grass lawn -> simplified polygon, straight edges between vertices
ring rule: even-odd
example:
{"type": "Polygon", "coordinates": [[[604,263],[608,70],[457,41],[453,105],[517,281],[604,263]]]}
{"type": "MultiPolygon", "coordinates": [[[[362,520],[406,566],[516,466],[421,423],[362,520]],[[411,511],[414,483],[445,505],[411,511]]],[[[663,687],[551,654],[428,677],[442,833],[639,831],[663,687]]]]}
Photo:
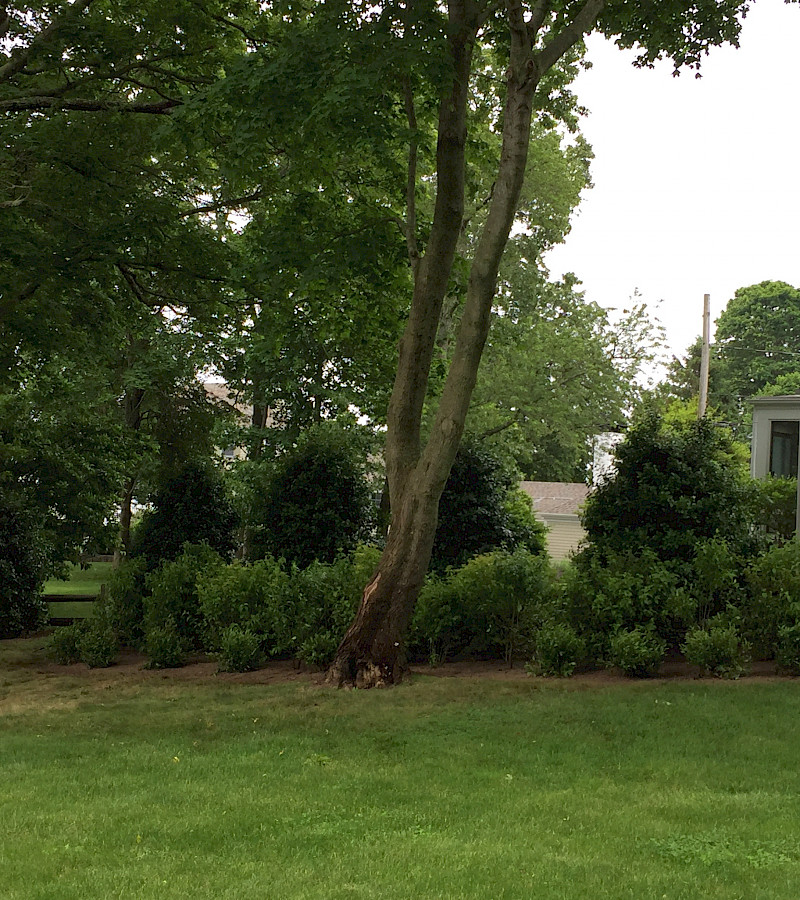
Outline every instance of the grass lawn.
{"type": "Polygon", "coordinates": [[[565,900],[594,898],[791,900],[800,896],[800,682],[776,679],[635,682],[613,685],[537,679],[515,681],[421,677],[390,691],[337,692],[315,686],[312,678],[285,684],[252,684],[225,675],[185,682],[168,673],[149,672],[135,678],[72,667],[57,673],[41,660],[41,640],[0,642],[0,866],[3,900],[64,900],[92,898],[202,898],[343,900],[353,898],[445,898],[565,900]]]}
{"type": "Polygon", "coordinates": [[[108,562],[96,562],[90,564],[88,569],[82,570],[79,565],[69,564],[69,580],[51,579],[46,582],[43,589],[43,594],[60,595],[99,595],[101,586],[110,576],[112,564],[108,562]]]}

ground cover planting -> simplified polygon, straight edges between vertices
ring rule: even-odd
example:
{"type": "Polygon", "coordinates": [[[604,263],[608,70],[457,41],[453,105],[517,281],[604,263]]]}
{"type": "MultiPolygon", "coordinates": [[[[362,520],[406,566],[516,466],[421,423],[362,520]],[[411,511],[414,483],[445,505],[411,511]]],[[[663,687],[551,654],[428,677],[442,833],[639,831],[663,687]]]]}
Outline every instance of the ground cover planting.
{"type": "Polygon", "coordinates": [[[786,898],[800,895],[800,773],[795,760],[800,728],[800,695],[795,681],[777,678],[624,681],[599,674],[565,680],[512,676],[446,678],[420,673],[393,691],[333,691],[288,665],[255,673],[215,676],[212,665],[169,672],[53,666],[44,659],[42,639],[0,642],[0,812],[4,825],[0,846],[3,894],[8,900],[120,896],[143,898],[379,898],[587,898],[786,898]]]}

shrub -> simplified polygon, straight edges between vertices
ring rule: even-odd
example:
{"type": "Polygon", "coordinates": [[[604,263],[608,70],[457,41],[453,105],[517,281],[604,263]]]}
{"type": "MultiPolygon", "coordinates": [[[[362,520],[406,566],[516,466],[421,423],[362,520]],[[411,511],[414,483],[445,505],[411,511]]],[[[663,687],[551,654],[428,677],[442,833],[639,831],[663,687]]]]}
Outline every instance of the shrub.
{"type": "Polygon", "coordinates": [[[652,631],[638,627],[631,630],[621,631],[612,636],[610,641],[609,660],[611,664],[619,667],[626,675],[634,677],[648,677],[656,674],[664,658],[667,643],[652,631]]]}
{"type": "Polygon", "coordinates": [[[71,625],[57,628],[49,638],[47,644],[47,655],[60,665],[69,665],[80,661],[81,656],[80,645],[83,630],[83,622],[76,622],[71,625]]]}
{"type": "Polygon", "coordinates": [[[741,611],[743,635],[752,646],[754,654],[760,658],[770,658],[775,654],[781,628],[795,623],[795,608],[800,608],[800,552],[794,541],[782,546],[775,546],[752,563],[746,574],[746,580],[749,591],[740,607],[741,611]]]}
{"type": "Polygon", "coordinates": [[[104,604],[110,622],[122,644],[140,649],[144,641],[144,608],[143,597],[145,589],[145,559],[127,559],[115,570],[111,574],[107,583],[105,597],[97,603],[104,604]]]}
{"type": "Polygon", "coordinates": [[[536,636],[536,645],[535,662],[532,668],[540,674],[565,677],[571,675],[579,663],[583,660],[585,653],[585,641],[569,626],[562,623],[547,623],[539,630],[536,636]]]}
{"type": "Polygon", "coordinates": [[[177,475],[167,481],[154,495],[154,509],[145,513],[134,534],[131,555],[145,557],[148,570],[155,569],[161,562],[174,560],[181,555],[184,543],[206,544],[224,558],[230,558],[235,547],[235,532],[237,517],[225,490],[220,474],[209,466],[197,463],[188,463],[177,475]]]}
{"type": "Polygon", "coordinates": [[[0,490],[0,639],[16,637],[39,628],[47,621],[47,606],[41,595],[41,589],[44,582],[47,557],[45,540],[31,515],[23,504],[0,490]]]}
{"type": "Polygon", "coordinates": [[[304,433],[297,445],[278,465],[269,485],[262,510],[254,511],[252,545],[254,557],[271,555],[303,568],[315,561],[333,563],[337,557],[354,549],[358,541],[369,534],[373,510],[363,463],[366,454],[356,443],[352,435],[334,426],[319,426],[304,433]]]}
{"type": "Polygon", "coordinates": [[[790,541],[795,531],[797,496],[797,478],[787,478],[771,477],[754,482],[754,506],[756,523],[773,540],[779,543],[785,543],[790,541]]]}
{"type": "Polygon", "coordinates": [[[712,620],[704,626],[696,626],[689,631],[681,648],[687,660],[701,667],[706,673],[725,678],[738,678],[745,670],[746,657],[735,625],[721,621],[712,620]]]}
{"type": "Polygon", "coordinates": [[[448,571],[445,576],[431,575],[423,588],[416,607],[409,639],[409,648],[412,655],[426,655],[430,658],[441,659],[461,654],[482,655],[505,658],[510,663],[515,656],[530,653],[534,632],[550,614],[551,600],[550,574],[546,557],[535,555],[524,549],[498,551],[473,558],[461,568],[448,571]]]}
{"type": "Polygon", "coordinates": [[[516,475],[502,465],[498,458],[484,447],[465,443],[459,449],[439,503],[438,525],[432,553],[431,567],[437,571],[466,563],[470,558],[502,548],[511,549],[521,545],[534,552],[543,552],[545,529],[535,520],[528,497],[519,493],[516,475]]]}
{"type": "Polygon", "coordinates": [[[616,475],[597,488],[587,501],[583,518],[589,541],[602,557],[610,553],[635,553],[647,547],[662,561],[692,563],[698,543],[715,537],[726,541],[733,552],[744,557],[751,556],[758,550],[752,514],[752,488],[750,480],[735,461],[730,449],[730,438],[705,420],[683,425],[666,426],[657,416],[651,415],[629,433],[627,439],[616,448],[616,475]]]}
{"type": "Polygon", "coordinates": [[[173,619],[168,619],[161,624],[152,626],[147,630],[145,644],[146,653],[149,658],[148,668],[176,668],[184,665],[187,653],[187,645],[185,640],[180,634],[173,619]]]}
{"type": "Polygon", "coordinates": [[[151,645],[154,633],[161,629],[169,633],[174,630],[183,651],[201,648],[203,644],[203,625],[198,594],[198,580],[201,574],[223,566],[223,559],[208,545],[195,545],[187,544],[179,557],[173,561],[164,563],[146,578],[146,586],[149,592],[143,600],[145,630],[147,645],[151,645]]]}
{"type": "Polygon", "coordinates": [[[219,648],[215,656],[218,662],[220,671],[227,672],[246,672],[258,668],[262,659],[261,644],[259,636],[249,629],[233,624],[224,629],[219,640],[219,648]]]}
{"type": "Polygon", "coordinates": [[[779,627],[776,651],[776,661],[780,669],[794,675],[800,675],[800,623],[779,627]]]}
{"type": "Polygon", "coordinates": [[[85,663],[91,668],[103,668],[111,666],[116,659],[118,652],[118,640],[113,628],[103,616],[92,616],[86,623],[80,635],[78,646],[81,661],[85,663]]]}
{"type": "Polygon", "coordinates": [[[207,571],[198,577],[197,588],[200,610],[203,621],[203,642],[207,649],[220,649],[223,632],[231,626],[241,626],[261,635],[268,653],[274,653],[280,640],[279,634],[286,630],[286,625],[283,621],[290,592],[290,576],[276,560],[269,558],[247,565],[236,563],[207,571]]]}

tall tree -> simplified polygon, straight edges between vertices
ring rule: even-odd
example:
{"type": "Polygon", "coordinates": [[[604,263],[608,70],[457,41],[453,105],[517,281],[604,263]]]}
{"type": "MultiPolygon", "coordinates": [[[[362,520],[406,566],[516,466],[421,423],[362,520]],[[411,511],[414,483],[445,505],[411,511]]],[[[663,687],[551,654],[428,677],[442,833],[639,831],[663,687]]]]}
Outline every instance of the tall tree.
{"type": "MultiPolygon", "coordinates": [[[[500,261],[512,227],[524,179],[537,87],[558,62],[595,29],[615,35],[622,46],[640,45],[642,65],[667,54],[679,65],[697,66],[710,45],[736,40],[746,3],[729,1],[724,3],[664,2],[654,9],[651,4],[594,0],[526,3],[508,0],[501,15],[497,4],[465,0],[450,0],[438,41],[446,46],[449,72],[438,110],[435,209],[423,254],[411,256],[415,282],[409,318],[400,344],[398,367],[389,407],[386,458],[393,521],[379,567],[367,585],[357,615],[344,638],[327,676],[331,683],[369,686],[396,682],[404,671],[403,639],[428,565],[436,526],[438,502],[460,441],[489,326],[500,261]],[[469,89],[477,47],[488,41],[505,56],[502,105],[497,127],[502,130],[502,147],[487,216],[472,253],[466,295],[451,362],[427,442],[422,442],[421,421],[437,330],[463,224],[469,116],[469,89]]],[[[413,201],[409,205],[408,234],[414,235],[413,201]]],[[[399,31],[403,27],[402,8],[397,10],[399,31]]]]}

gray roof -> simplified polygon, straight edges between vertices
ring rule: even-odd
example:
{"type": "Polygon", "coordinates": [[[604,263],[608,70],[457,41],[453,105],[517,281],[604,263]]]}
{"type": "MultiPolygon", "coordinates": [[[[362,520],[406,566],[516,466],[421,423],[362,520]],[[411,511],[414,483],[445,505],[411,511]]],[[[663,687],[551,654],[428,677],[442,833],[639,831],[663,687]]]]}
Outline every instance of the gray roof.
{"type": "Polygon", "coordinates": [[[542,514],[569,514],[576,515],[586,499],[590,491],[589,487],[582,483],[573,483],[522,481],[519,486],[531,497],[535,511],[542,514]]]}

